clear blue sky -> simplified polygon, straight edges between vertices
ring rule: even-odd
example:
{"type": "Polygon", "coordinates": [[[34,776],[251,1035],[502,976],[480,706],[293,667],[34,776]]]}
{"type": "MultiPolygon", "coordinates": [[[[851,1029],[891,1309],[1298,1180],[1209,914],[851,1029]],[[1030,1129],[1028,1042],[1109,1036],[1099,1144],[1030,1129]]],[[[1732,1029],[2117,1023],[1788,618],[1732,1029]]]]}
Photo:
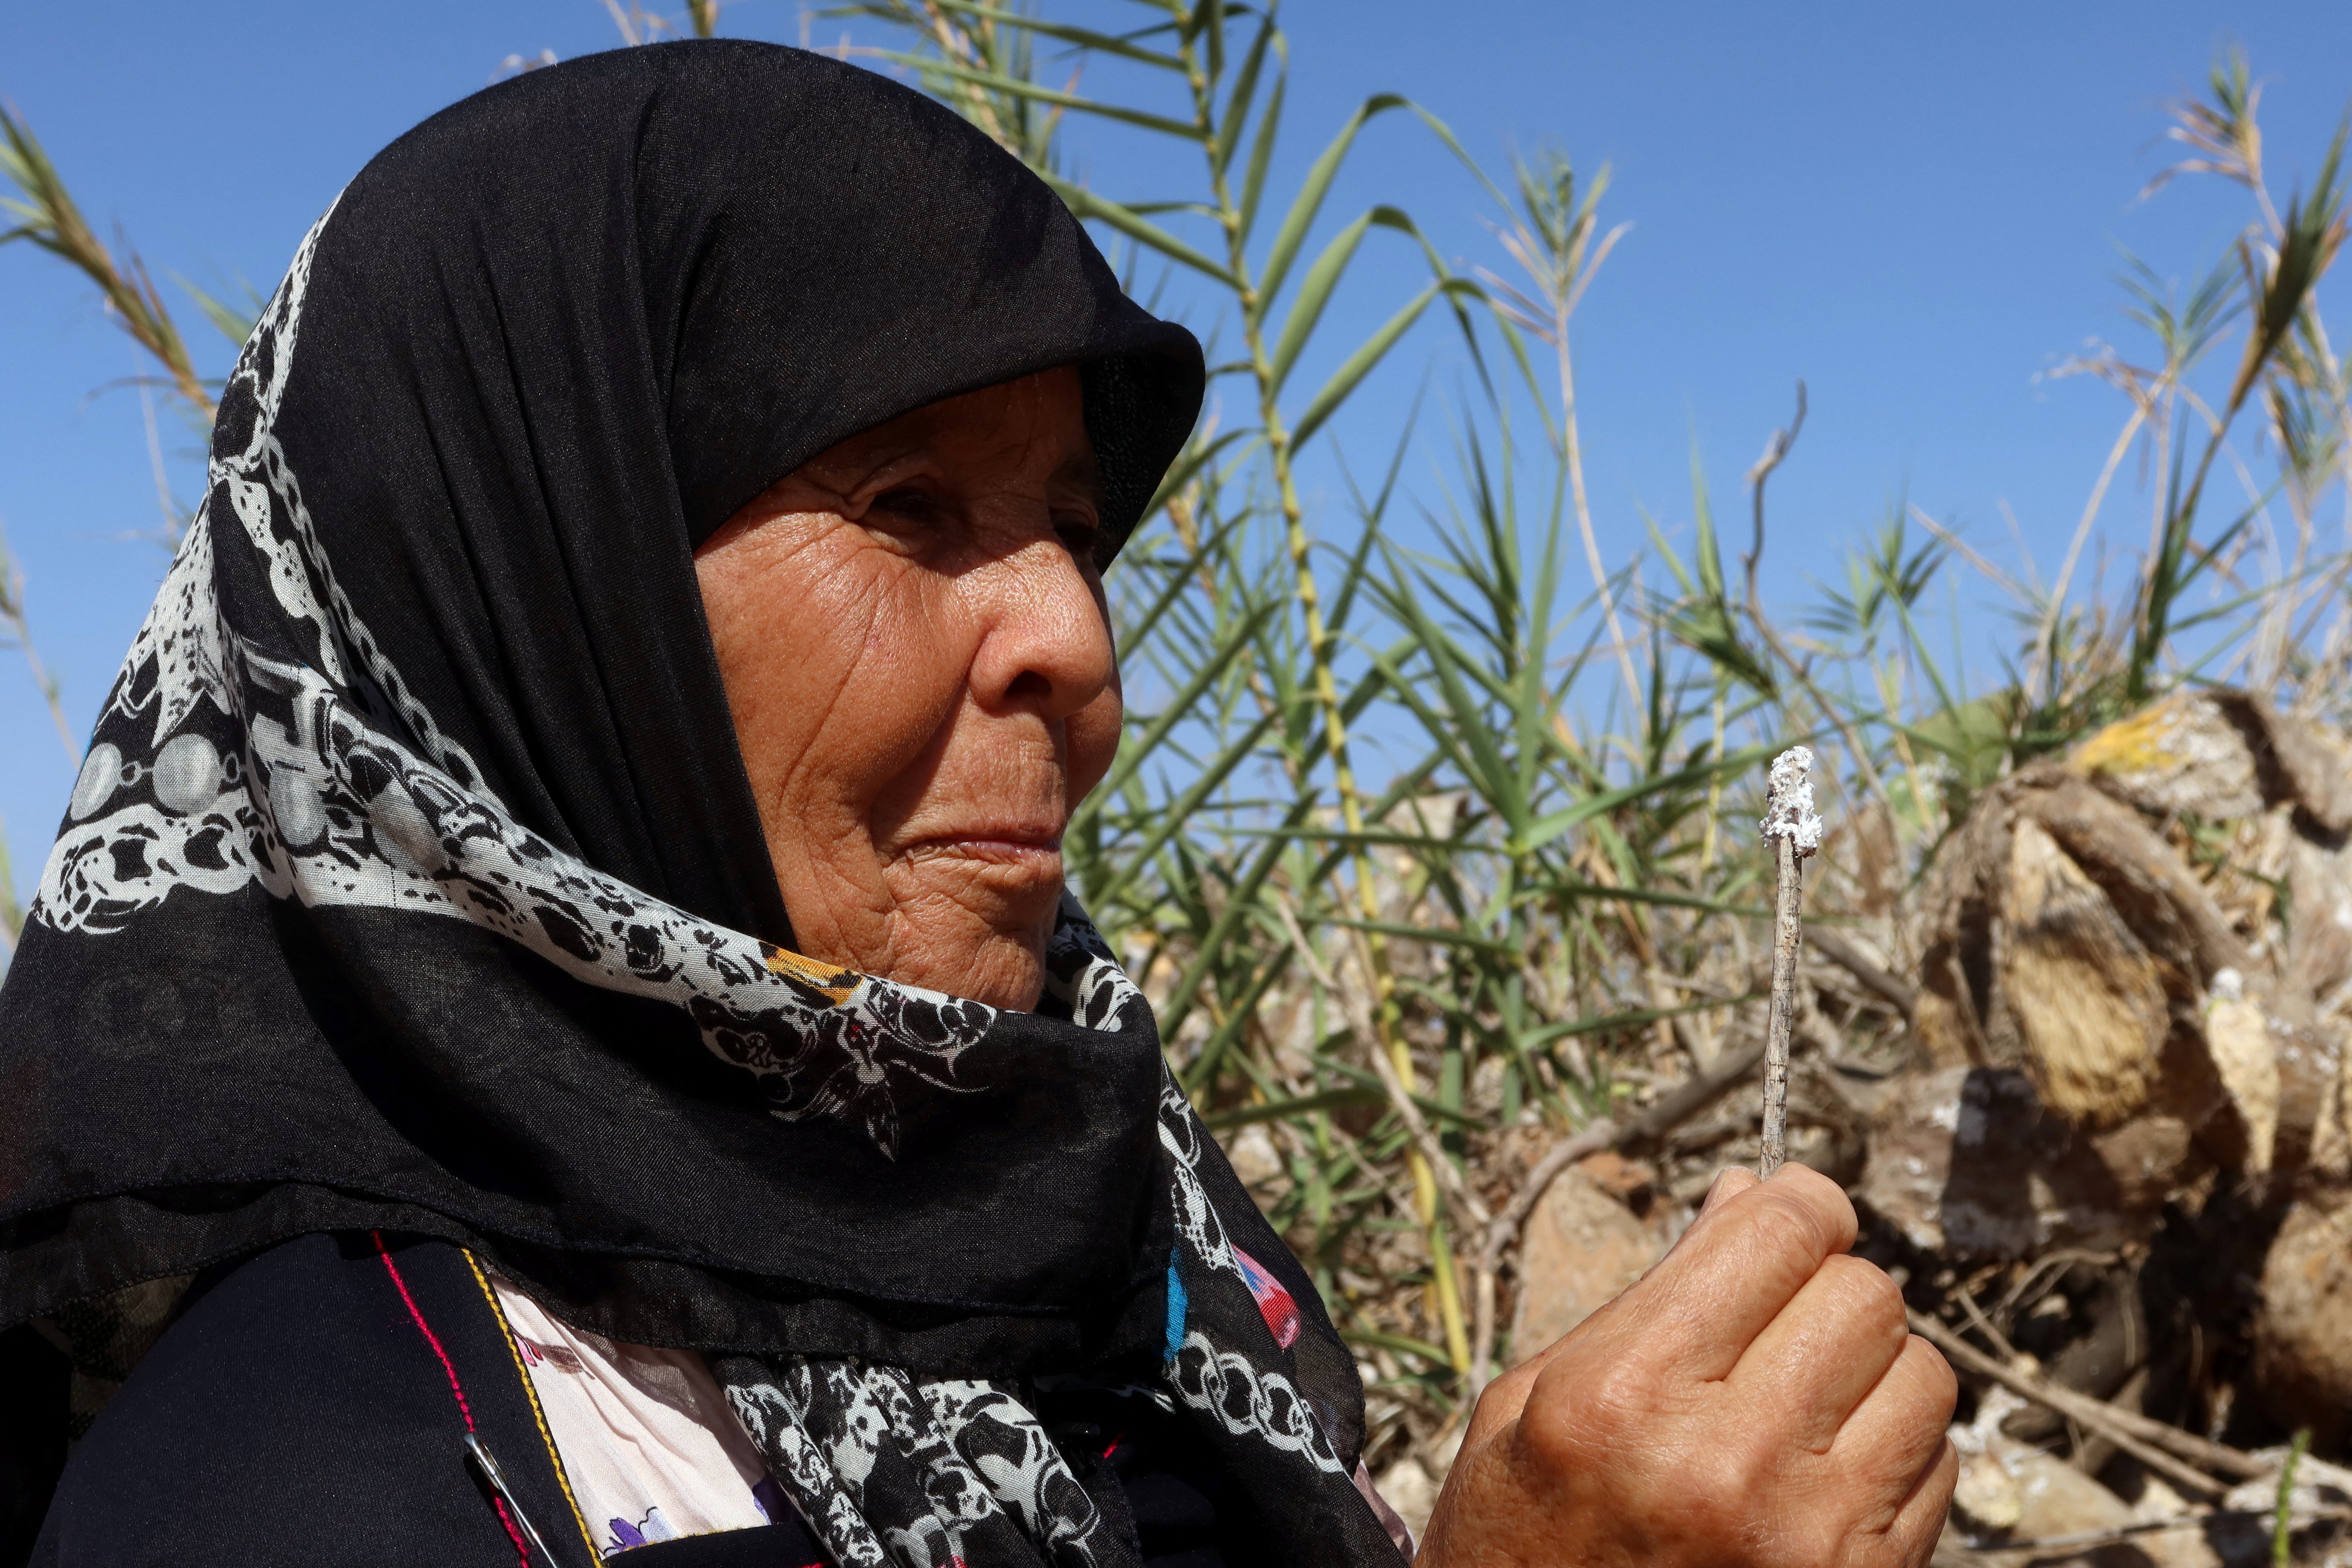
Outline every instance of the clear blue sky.
{"type": "MultiPolygon", "coordinates": [[[[1640,547],[1642,506],[1669,522],[1686,519],[1693,436],[1726,502],[1804,376],[1813,409],[1800,451],[1776,480],[1769,588],[1788,599],[1903,494],[2013,563],[2004,501],[2049,571],[2123,416],[2117,395],[2088,381],[2036,378],[2094,335],[2137,349],[2114,282],[2122,245],[2174,278],[2200,274],[2245,216],[2231,192],[2185,185],[2144,205],[2134,196],[2164,159],[2162,100],[2199,83],[2216,48],[2242,42],[2265,82],[2266,147],[2281,193],[2311,172],[2352,90],[2352,5],[2150,0],[1926,6],[1293,0],[1285,12],[1295,72],[1284,161],[1295,174],[1363,94],[1393,89],[1427,104],[1491,167],[1512,147],[1550,139],[1585,167],[1614,165],[1607,213],[1634,225],[1580,316],[1580,381],[1596,516],[1612,558],[1640,547]]],[[[486,83],[509,54],[584,54],[618,41],[599,0],[81,0],[0,8],[0,91],[31,121],[97,223],[122,226],[161,278],[271,286],[304,227],[374,150],[421,117],[486,83]]],[[[62,676],[74,726],[86,726],[162,573],[157,502],[138,395],[115,384],[143,367],[77,278],[27,246],[0,248],[0,516],[26,569],[37,642],[62,676]]],[[[1463,263],[1495,262],[1478,190],[1425,134],[1394,116],[1371,132],[1332,210],[1342,217],[1378,199],[1408,207],[1463,263]]],[[[18,662],[0,654],[0,812],[28,890],[72,774],[18,662]]],[[[1334,326],[1368,325],[1421,280],[1420,263],[1401,249],[1374,258],[1334,326]]],[[[1381,448],[1416,383],[1405,376],[1352,414],[1342,433],[1358,450],[1381,448]]],[[[793,0],[738,0],[725,31],[795,42],[803,23],[793,0]]],[[[197,492],[196,437],[169,424],[161,433],[170,480],[184,498],[197,492]]],[[[1073,149],[1105,188],[1131,193],[1139,181],[1114,141],[1073,149]]],[[[2145,530],[2142,498],[2126,492],[2108,537],[2127,552],[2145,530]]],[[[1428,333],[1406,349],[1450,385],[1459,356],[1428,333]]],[[[184,310],[212,373],[230,351],[184,310]]],[[[1106,15],[1103,0],[1049,0],[1054,15],[1106,15]]]]}

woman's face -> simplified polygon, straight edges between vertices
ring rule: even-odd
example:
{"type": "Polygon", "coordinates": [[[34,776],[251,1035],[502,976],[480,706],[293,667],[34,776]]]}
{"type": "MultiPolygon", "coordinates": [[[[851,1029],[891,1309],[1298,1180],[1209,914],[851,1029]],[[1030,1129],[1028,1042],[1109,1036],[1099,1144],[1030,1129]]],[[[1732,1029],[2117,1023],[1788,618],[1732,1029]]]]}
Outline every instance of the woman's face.
{"type": "Polygon", "coordinates": [[[825,962],[1017,1010],[1034,1007],[1043,990],[1042,956],[1064,881],[1060,839],[1073,808],[1106,774],[1120,735],[1121,691],[1095,550],[1098,531],[1093,456],[1083,424],[1079,374],[1067,366],[944,401],[856,436],[819,455],[747,505],[697,552],[698,576],[739,741],[800,950],[825,962]]]}

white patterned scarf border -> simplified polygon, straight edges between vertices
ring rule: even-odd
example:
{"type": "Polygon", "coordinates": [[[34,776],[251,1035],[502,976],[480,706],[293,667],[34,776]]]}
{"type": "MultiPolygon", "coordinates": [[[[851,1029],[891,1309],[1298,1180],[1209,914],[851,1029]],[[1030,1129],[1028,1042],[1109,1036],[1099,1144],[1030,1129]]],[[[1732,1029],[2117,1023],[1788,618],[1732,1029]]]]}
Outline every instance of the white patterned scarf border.
{"type": "Polygon", "coordinates": [[[952,1089],[956,1062],[996,1018],[986,1005],[838,970],[683,912],[562,853],[514,820],[391,665],[336,580],[272,426],[291,363],[320,219],[242,353],[223,403],[247,397],[257,410],[244,450],[214,458],[211,488],[110,694],[109,709],[129,719],[152,710],[142,755],[103,742],[88,755],[28,917],[63,931],[110,935],[179,890],[226,896],[250,883],[302,904],[399,909],[467,921],[515,942],[590,985],[668,1002],[691,1016],[712,1051],[762,1079],[780,1117],[832,1116],[863,1125],[886,1153],[897,1151],[896,1076],[952,1089]],[[252,550],[289,624],[316,634],[307,658],[275,657],[226,622],[215,589],[215,551],[252,550]],[[245,744],[225,751],[188,723],[206,703],[232,721],[245,744]],[[144,780],[154,798],[106,810],[116,794],[144,780]],[[262,699],[291,722],[255,710],[262,699]]]}

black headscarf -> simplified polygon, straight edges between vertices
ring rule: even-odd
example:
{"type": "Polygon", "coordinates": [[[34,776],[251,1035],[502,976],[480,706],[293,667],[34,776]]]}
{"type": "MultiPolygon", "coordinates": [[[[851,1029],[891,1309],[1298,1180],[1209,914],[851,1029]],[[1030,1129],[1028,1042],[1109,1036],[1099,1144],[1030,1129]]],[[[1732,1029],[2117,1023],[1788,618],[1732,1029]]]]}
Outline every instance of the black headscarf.
{"type": "Polygon", "coordinates": [[[1351,1357],[1167,1076],[1148,1009],[1071,902],[1051,942],[1047,1005],[1018,1016],[798,958],[735,742],[692,568],[691,549],[756,493],[834,442],[936,399],[1076,363],[1114,536],[1132,527],[1192,427],[1203,382],[1198,344],[1128,300],[1083,230],[1042,183],[951,112],[870,72],[774,46],[696,42],[587,58],[488,89],[430,120],[370,163],[307,238],[224,391],[204,506],[110,695],[0,1004],[0,1326],[321,1229],[405,1229],[470,1246],[572,1321],[619,1339],[708,1350],[783,1481],[841,1562],[926,1561],[908,1542],[960,1542],[969,1563],[1121,1561],[1017,1396],[1039,1374],[1138,1380],[1194,1414],[1265,1515],[1269,1562],[1349,1563],[1388,1545],[1349,1484],[1362,1422],[1351,1357]],[[983,1427],[1036,1461],[971,1519],[938,1511],[983,1427]],[[913,1434],[847,1481],[813,1458],[870,1429],[875,1409],[913,1434]],[[1294,1296],[1307,1330],[1277,1341],[1258,1295],[1294,1296]]]}

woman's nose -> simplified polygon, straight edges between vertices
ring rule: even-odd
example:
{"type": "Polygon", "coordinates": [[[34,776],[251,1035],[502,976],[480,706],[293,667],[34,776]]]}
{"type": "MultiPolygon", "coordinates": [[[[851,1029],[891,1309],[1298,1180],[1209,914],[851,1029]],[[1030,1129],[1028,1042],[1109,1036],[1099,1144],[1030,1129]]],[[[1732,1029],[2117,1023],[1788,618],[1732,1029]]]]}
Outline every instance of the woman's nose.
{"type": "Polygon", "coordinates": [[[985,594],[987,622],[970,677],[975,699],[989,711],[1034,710],[1052,723],[1088,707],[1116,679],[1116,658],[1106,607],[1096,580],[1056,539],[1035,540],[965,580],[985,594]]]}

